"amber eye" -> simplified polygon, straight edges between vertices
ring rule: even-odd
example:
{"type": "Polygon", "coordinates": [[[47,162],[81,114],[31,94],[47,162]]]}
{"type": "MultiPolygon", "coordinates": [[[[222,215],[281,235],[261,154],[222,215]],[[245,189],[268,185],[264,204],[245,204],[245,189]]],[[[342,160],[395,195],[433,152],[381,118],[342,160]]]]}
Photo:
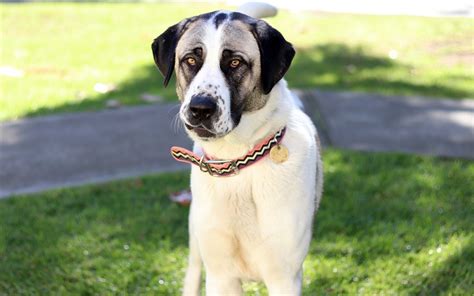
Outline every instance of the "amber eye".
{"type": "Polygon", "coordinates": [[[240,60],[236,59],[233,59],[230,63],[230,67],[233,68],[237,68],[240,64],[240,60]]]}
{"type": "Polygon", "coordinates": [[[187,64],[191,65],[192,66],[196,65],[196,60],[193,58],[191,57],[186,59],[187,64]]]}

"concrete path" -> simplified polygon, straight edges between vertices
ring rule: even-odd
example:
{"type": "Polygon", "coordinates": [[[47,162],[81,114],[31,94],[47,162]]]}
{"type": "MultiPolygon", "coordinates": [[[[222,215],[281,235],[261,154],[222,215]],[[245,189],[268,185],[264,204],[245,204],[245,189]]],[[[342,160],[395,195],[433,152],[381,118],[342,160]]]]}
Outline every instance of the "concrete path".
{"type": "Polygon", "coordinates": [[[474,100],[455,100],[430,99],[419,97],[386,96],[358,93],[321,91],[305,92],[302,96],[313,119],[315,119],[319,128],[330,145],[341,148],[365,151],[388,151],[474,159],[474,100]]]}
{"type": "MultiPolygon", "coordinates": [[[[172,125],[174,115],[178,110],[176,105],[160,104],[111,110],[51,116],[0,123],[0,197],[16,194],[40,191],[52,188],[99,182],[163,171],[186,169],[186,165],[177,163],[169,156],[169,147],[173,145],[192,146],[182,130],[176,132],[172,125]]],[[[324,143],[343,148],[370,151],[392,151],[469,158],[474,159],[474,100],[457,101],[383,96],[340,92],[307,91],[299,92],[305,105],[306,110],[315,121],[323,137],[324,143]]]]}
{"type": "Polygon", "coordinates": [[[13,194],[34,192],[53,188],[100,182],[164,171],[183,169],[182,165],[172,160],[169,154],[169,149],[172,144],[190,146],[191,144],[182,130],[175,133],[171,123],[178,109],[175,105],[149,105],[137,107],[35,118],[4,123],[0,123],[0,198],[13,194]]]}

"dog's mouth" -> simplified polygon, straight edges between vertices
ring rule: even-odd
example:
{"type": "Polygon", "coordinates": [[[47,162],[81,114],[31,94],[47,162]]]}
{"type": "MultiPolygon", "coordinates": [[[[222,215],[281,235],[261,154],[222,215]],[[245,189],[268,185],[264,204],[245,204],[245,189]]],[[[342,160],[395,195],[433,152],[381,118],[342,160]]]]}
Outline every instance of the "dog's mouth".
{"type": "Polygon", "coordinates": [[[192,126],[185,123],[185,127],[189,130],[191,130],[197,134],[200,138],[209,139],[207,138],[212,138],[216,136],[216,134],[211,132],[207,129],[203,127],[199,126],[192,126]]]}

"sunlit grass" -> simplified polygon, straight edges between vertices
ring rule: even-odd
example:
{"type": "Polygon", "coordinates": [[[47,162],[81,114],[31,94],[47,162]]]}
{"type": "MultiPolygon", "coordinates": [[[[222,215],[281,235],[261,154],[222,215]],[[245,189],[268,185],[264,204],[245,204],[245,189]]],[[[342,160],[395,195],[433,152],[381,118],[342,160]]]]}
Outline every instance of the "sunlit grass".
{"type": "MultiPolygon", "coordinates": [[[[140,97],[143,93],[159,94],[166,100],[176,100],[173,86],[163,89],[161,76],[153,64],[150,46],[152,40],[169,26],[188,16],[217,9],[222,7],[194,3],[189,5],[155,4],[67,3],[31,4],[0,4],[1,12],[0,27],[2,38],[0,67],[8,66],[23,72],[23,77],[17,78],[0,76],[0,120],[53,113],[92,110],[104,108],[106,100],[113,99],[127,105],[144,104],[140,97]],[[112,83],[118,88],[111,93],[101,94],[94,91],[95,83],[112,83]]],[[[454,98],[473,97],[474,91],[472,80],[472,38],[474,30],[470,19],[320,14],[316,13],[291,13],[282,11],[277,17],[267,20],[278,29],[297,47],[297,56],[287,76],[291,87],[306,88],[318,87],[323,88],[374,92],[392,94],[414,94],[454,98]],[[396,53],[396,59],[388,58],[391,51],[396,53]]]]}
{"type": "MultiPolygon", "coordinates": [[[[383,294],[410,295],[469,294],[474,288],[474,220],[472,213],[474,186],[469,180],[474,179],[474,162],[392,154],[375,154],[329,150],[324,153],[325,167],[325,193],[314,227],[314,237],[304,268],[304,295],[366,295],[383,294]]],[[[151,176],[99,185],[52,191],[34,195],[18,197],[0,201],[0,294],[14,295],[87,294],[122,294],[177,295],[182,285],[187,253],[187,208],[171,203],[168,199],[169,193],[187,188],[189,180],[186,172],[151,176]]],[[[262,285],[251,283],[245,285],[251,295],[267,294],[262,285]]]]}

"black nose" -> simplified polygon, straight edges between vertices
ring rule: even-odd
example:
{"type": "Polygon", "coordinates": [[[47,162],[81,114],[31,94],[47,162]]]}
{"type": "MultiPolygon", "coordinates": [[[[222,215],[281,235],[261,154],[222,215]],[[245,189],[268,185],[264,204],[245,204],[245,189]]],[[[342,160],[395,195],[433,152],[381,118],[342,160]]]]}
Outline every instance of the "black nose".
{"type": "Polygon", "coordinates": [[[217,106],[216,102],[212,98],[204,96],[196,96],[191,99],[189,106],[189,108],[191,115],[192,119],[198,122],[201,122],[207,120],[216,112],[217,106]]]}

